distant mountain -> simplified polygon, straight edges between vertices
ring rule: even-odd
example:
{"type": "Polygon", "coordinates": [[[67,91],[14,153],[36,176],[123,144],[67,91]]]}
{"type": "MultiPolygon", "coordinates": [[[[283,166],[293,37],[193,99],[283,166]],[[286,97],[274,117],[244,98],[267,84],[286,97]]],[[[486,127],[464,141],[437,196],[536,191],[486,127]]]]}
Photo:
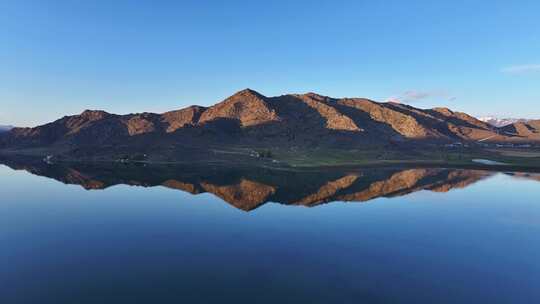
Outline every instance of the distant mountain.
{"type": "Polygon", "coordinates": [[[513,136],[517,136],[523,138],[535,138],[540,137],[540,120],[528,120],[526,121],[519,121],[505,126],[500,129],[504,134],[513,136]]]}
{"type": "Polygon", "coordinates": [[[519,122],[525,122],[528,120],[526,119],[506,118],[500,118],[489,116],[485,117],[482,117],[478,118],[479,120],[489,124],[495,127],[502,127],[513,124],[519,122]]]}
{"type": "Polygon", "coordinates": [[[14,128],[13,126],[5,125],[0,125],[0,132],[6,132],[14,128]]]}
{"type": "Polygon", "coordinates": [[[455,112],[446,108],[422,109],[398,103],[379,103],[365,98],[333,98],[312,93],[302,94],[291,94],[274,97],[268,97],[247,88],[210,107],[194,106],[161,114],[147,113],[123,115],[116,115],[101,111],[88,110],[78,115],[66,116],[51,123],[33,128],[15,128],[0,137],[0,148],[12,150],[30,150],[46,154],[65,155],[74,158],[91,158],[114,159],[136,155],[149,155],[151,159],[168,160],[184,160],[189,157],[235,157],[232,147],[257,148],[296,147],[310,150],[324,148],[347,149],[367,149],[395,144],[408,143],[416,145],[451,142],[470,142],[488,139],[493,142],[522,141],[540,141],[540,137],[534,131],[528,136],[514,134],[509,130],[501,133],[498,129],[465,113],[455,112]]]}

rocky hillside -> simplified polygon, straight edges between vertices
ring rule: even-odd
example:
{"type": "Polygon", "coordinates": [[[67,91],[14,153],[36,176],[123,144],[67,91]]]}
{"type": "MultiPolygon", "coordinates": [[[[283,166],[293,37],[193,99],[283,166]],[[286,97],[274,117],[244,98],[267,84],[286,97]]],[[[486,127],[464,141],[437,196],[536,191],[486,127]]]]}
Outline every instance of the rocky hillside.
{"type": "Polygon", "coordinates": [[[223,147],[229,145],[242,145],[252,147],[298,146],[303,147],[361,148],[407,142],[422,143],[489,140],[494,142],[539,140],[536,130],[537,122],[507,126],[500,130],[469,115],[445,108],[421,109],[398,103],[381,103],[361,98],[332,98],[312,93],[268,97],[247,88],[210,107],[194,106],[161,114],[147,113],[123,115],[116,115],[101,111],[85,111],[79,115],[67,116],[48,124],[33,128],[15,128],[0,136],[0,149],[41,151],[41,153],[67,154],[76,157],[89,157],[99,155],[117,156],[123,153],[166,154],[172,157],[183,151],[205,153],[212,147],[223,147]]]}
{"type": "Polygon", "coordinates": [[[505,126],[501,128],[502,133],[514,137],[518,137],[528,139],[540,140],[540,120],[529,120],[525,122],[518,122],[505,126]]]}

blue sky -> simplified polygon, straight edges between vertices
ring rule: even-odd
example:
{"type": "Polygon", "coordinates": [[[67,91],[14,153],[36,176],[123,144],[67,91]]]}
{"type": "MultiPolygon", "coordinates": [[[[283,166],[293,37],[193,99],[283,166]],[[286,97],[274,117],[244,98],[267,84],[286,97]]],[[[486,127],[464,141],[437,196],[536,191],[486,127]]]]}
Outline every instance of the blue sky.
{"type": "Polygon", "coordinates": [[[252,88],[267,96],[312,91],[335,97],[365,97],[381,101],[395,99],[423,108],[445,106],[472,114],[540,118],[540,1],[387,1],[94,1],[0,0],[0,124],[32,126],[89,108],[121,113],[150,111],[162,112],[194,104],[211,105],[244,88],[252,88]]]}

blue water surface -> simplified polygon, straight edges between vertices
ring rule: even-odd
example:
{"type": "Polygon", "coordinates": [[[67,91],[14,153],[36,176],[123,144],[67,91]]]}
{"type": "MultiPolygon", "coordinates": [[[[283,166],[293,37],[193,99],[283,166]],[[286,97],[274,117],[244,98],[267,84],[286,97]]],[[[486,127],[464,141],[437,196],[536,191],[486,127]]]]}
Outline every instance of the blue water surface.
{"type": "Polygon", "coordinates": [[[310,208],[269,203],[249,212],[235,208],[208,192],[196,195],[163,187],[144,187],[117,185],[104,190],[86,190],[76,185],[66,185],[57,181],[0,166],[0,303],[11,303],[265,303],[540,303],[540,185],[538,181],[497,174],[467,187],[446,192],[421,191],[393,198],[380,198],[361,203],[334,202],[310,208]]]}

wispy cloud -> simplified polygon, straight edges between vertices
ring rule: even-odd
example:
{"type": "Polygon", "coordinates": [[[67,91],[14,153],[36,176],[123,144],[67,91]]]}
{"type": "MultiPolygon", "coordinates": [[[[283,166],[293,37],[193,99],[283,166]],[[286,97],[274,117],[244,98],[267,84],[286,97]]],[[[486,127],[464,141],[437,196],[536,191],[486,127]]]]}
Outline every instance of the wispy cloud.
{"type": "Polygon", "coordinates": [[[407,91],[402,94],[402,97],[407,100],[418,100],[425,99],[433,95],[433,93],[431,92],[413,91],[407,91]]]}
{"type": "Polygon", "coordinates": [[[520,74],[536,72],[540,72],[540,64],[527,64],[523,65],[518,65],[508,66],[501,69],[502,73],[516,74],[520,74]]]}
{"type": "Polygon", "coordinates": [[[386,99],[386,102],[405,103],[411,103],[418,102],[423,100],[432,98],[441,99],[448,101],[452,101],[456,100],[456,96],[451,96],[448,92],[440,90],[438,91],[425,91],[409,90],[400,94],[392,96],[386,99]]]}

